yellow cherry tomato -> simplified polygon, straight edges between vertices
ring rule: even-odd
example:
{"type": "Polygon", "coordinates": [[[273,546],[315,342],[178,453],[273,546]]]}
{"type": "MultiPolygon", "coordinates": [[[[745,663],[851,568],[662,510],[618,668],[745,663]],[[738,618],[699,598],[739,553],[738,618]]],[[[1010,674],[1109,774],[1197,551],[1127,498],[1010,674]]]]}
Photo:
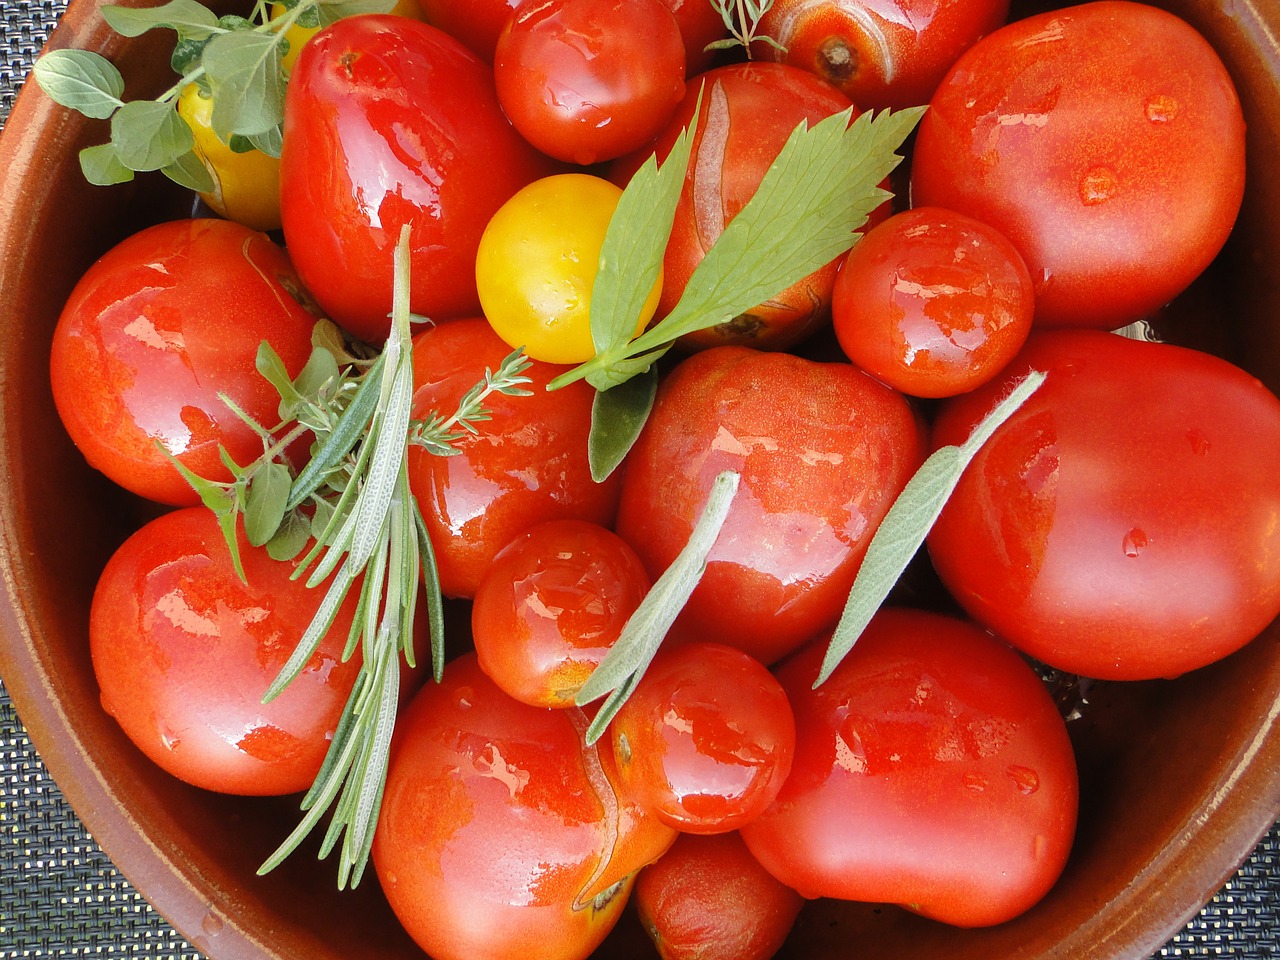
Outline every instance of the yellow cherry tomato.
{"type": "Polygon", "coordinates": [[[178,111],[191,128],[195,140],[194,151],[214,180],[214,191],[199,194],[205,203],[222,216],[258,230],[274,230],[281,226],[280,199],[280,160],[255,149],[240,153],[234,151],[217,136],[211,125],[213,102],[193,83],[186,86],[179,97],[178,111]]]}
{"type": "MultiPolygon", "coordinates": [[[[291,72],[300,50],[311,37],[319,31],[320,27],[305,27],[295,24],[283,33],[289,44],[287,52],[282,56],[282,66],[285,73],[291,72]]],[[[398,0],[390,13],[425,22],[427,21],[418,0],[398,0]]],[[[286,7],[281,4],[273,4],[270,13],[270,19],[278,20],[288,12],[286,7]]]]}
{"type": "MultiPolygon", "coordinates": [[[[523,347],[530,358],[561,364],[577,364],[596,355],[590,331],[591,294],[606,230],[622,190],[606,180],[585,174],[569,173],[537,180],[517,193],[493,215],[482,236],[477,255],[476,278],[481,307],[496,333],[512,347],[523,347]]],[[[636,333],[644,329],[657,307],[662,281],[660,273],[637,321],[636,333]]]]}

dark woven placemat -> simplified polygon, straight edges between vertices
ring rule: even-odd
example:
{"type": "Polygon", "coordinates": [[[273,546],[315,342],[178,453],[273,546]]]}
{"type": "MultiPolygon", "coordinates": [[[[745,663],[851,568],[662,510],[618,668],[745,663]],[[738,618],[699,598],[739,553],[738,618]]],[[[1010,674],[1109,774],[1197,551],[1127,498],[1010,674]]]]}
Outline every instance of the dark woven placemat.
{"type": "MultiPolygon", "coordinates": [[[[35,958],[95,960],[150,958],[157,960],[199,960],[200,956],[126,881],[90,837],[53,782],[34,751],[0,679],[0,960],[35,958]]],[[[1280,956],[1280,826],[1269,835],[1241,870],[1184,931],[1156,954],[1161,958],[1238,958],[1242,960],[1269,960],[1280,956]]],[[[65,5],[61,0],[0,0],[0,127],[7,118],[15,93],[65,5]]]]}

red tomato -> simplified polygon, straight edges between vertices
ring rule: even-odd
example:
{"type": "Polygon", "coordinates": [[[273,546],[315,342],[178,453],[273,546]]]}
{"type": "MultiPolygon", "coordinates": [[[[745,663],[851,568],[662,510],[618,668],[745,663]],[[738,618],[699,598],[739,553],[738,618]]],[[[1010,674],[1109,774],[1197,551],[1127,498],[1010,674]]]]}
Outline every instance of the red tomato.
{"type": "Polygon", "coordinates": [[[863,109],[903,108],[927,103],[947,71],[970,45],[1005,22],[1010,0],[815,0],[776,0],[760,20],[760,32],[776,40],[784,49],[758,42],[752,49],[759,55],[807,70],[834,85],[863,109]]]}
{"type": "Polygon", "coordinates": [[[476,55],[486,62],[492,62],[498,36],[515,9],[520,4],[520,0],[417,0],[428,22],[459,40],[476,55]]]}
{"type": "Polygon", "coordinates": [[[553,708],[570,707],[578,690],[606,655],[649,588],[649,575],[633,549],[609,529],[597,524],[568,519],[548,521],[528,529],[497,554],[477,587],[472,610],[472,634],[481,667],[505,692],[526,704],[553,708]]]}
{"type": "Polygon", "coordinates": [[[436,960],[487,960],[512,956],[564,960],[587,957],[616,922],[627,899],[635,870],[660,856],[674,840],[674,832],[617,799],[606,752],[585,745],[586,718],[579,709],[547,710],[522,704],[507,696],[484,675],[472,653],[448,664],[441,684],[428,684],[399,720],[373,854],[379,879],[394,911],[414,939],[436,960]]]}
{"type": "Polygon", "coordinates": [[[609,727],[621,787],[632,801],[675,829],[700,834],[729,832],[754,819],[771,803],[789,774],[795,749],[795,723],[785,693],[767,669],[743,651],[718,644],[695,642],[659,652],[609,727]]]}
{"type": "Polygon", "coordinates": [[[634,897],[640,918],[663,960],[768,960],[780,949],[802,907],[804,898],[763,869],[751,854],[737,832],[707,836],[683,834],[657,862],[641,871],[635,884],[634,897]]]}
{"type": "Polygon", "coordinates": [[[799,745],[792,773],[773,807],[742,829],[748,848],[773,875],[806,896],[897,903],[929,917],[960,926],[982,926],[1004,922],[1031,907],[1048,891],[1062,870],[1072,842],[1077,812],[1078,786],[1072,747],[1062,718],[1039,677],[1016,653],[967,621],[904,609],[882,610],[830,678],[815,691],[812,686],[827,645],[824,640],[811,644],[776,671],[795,709],[799,745]]]}
{"type": "Polygon", "coordinates": [[[474,273],[475,254],[482,231],[493,213],[522,186],[551,172],[551,163],[521,140],[500,111],[490,69],[455,40],[432,27],[402,16],[346,17],[307,42],[290,77],[286,107],[281,199],[285,237],[299,272],[330,317],[355,335],[379,344],[389,332],[394,252],[403,224],[411,225],[411,308],[436,320],[478,312],[474,273]]]}
{"type": "Polygon", "coordinates": [[[1008,380],[1031,368],[1047,371],[1047,381],[987,443],[967,470],[928,539],[929,552],[942,579],[970,614],[1021,649],[1063,670],[1101,679],[1140,679],[1171,676],[1207,664],[1243,646],[1280,612],[1280,401],[1253,377],[1215,356],[1166,344],[1140,342],[1097,331],[1061,331],[1033,336],[1002,379],[943,405],[934,431],[935,444],[956,443],[1008,387],[1008,380]]]}
{"type": "Polygon", "coordinates": [[[684,95],[685,49],[675,17],[661,0],[549,0],[521,5],[499,36],[493,62],[498,97],[513,125],[531,144],[552,157],[582,165],[610,160],[641,147],[660,132],[684,95]]]}
{"type": "Polygon", "coordinates": [[[685,49],[686,76],[692,77],[706,70],[711,65],[715,52],[705,49],[712,43],[728,36],[728,31],[721,15],[714,5],[706,0],[663,0],[675,16],[680,29],[685,49]]]}
{"type": "MultiPolygon", "coordinates": [[[[686,179],[664,261],[664,284],[657,316],[669,314],[682,295],[693,271],[733,217],[747,204],[795,127],[803,121],[812,124],[850,107],[849,99],[811,74],[785,65],[755,62],[715,68],[689,84],[684,100],[656,142],[617,162],[610,177],[621,184],[656,150],[659,160],[664,160],[679,135],[689,125],[701,89],[702,104],[686,179]]],[[[780,349],[798,342],[829,319],[829,307],[838,261],[831,262],[759,306],[727,322],[684,338],[684,344],[699,347],[733,344],[780,349]]]]}
{"type": "Polygon", "coordinates": [[[1025,258],[1036,285],[1038,324],[1116,328],[1147,315],[1181,292],[1212,260],[1230,232],[1241,202],[1244,183],[1244,123],[1238,98],[1224,65],[1204,38],[1175,15],[1145,4],[1105,0],[1031,17],[997,31],[975,45],[945,78],[921,123],[914,152],[911,189],[914,204],[945,206],[989,223],[1011,239],[1025,258]]]}
{"type": "Polygon", "coordinates": [[[316,612],[325,591],[291,579],[294,565],[276,561],[241,537],[239,547],[247,583],[238,578],[214,514],[201,506],[163,514],[132,535],[110,559],[99,580],[91,608],[90,647],[104,706],[139,748],[168,772],[205,789],[244,795],[289,794],[309,787],[318,772],[360,666],[359,655],[344,664],[341,660],[355,606],[354,596],[341,607],[336,621],[298,678],[267,705],[260,703],[316,612]]]}
{"type": "Polygon", "coordinates": [[[768,665],[836,622],[874,530],[921,460],[923,444],[913,412],[904,397],[848,364],[817,363],[786,354],[769,354],[741,347],[722,347],[686,358],[662,381],[652,415],[627,460],[617,531],[635,547],[656,580],[686,543],[717,475],[728,468],[740,473],[742,481],[699,584],[673,628],[676,634],[736,646],[768,665]]]}
{"type": "Polygon", "coordinates": [[[311,353],[311,332],[316,319],[303,305],[309,302],[287,256],[263,234],[217,218],[166,222],[129,237],[98,260],[78,283],[63,310],[53,336],[51,371],[54,400],[66,429],[89,463],[120,485],[145,498],[173,505],[196,505],[200,499],[165,456],[165,450],[194,472],[209,479],[231,481],[218,453],[220,445],[239,463],[250,462],[262,453],[262,440],[219,397],[222,393],[265,427],[277,425],[279,396],[255,368],[256,351],[263,339],[271,343],[292,376],[299,373],[311,353]]]}
{"type": "MultiPolygon", "coordinates": [[[[411,488],[423,513],[436,553],[442,590],[450,597],[471,598],[496,553],[532,525],[552,519],[578,519],[611,527],[621,487],[617,474],[601,484],[592,480],[586,454],[594,392],[584,381],[550,393],[545,386],[567,367],[535,362],[528,372],[530,396],[492,396],[484,403],[493,416],[478,426],[478,432],[460,441],[460,454],[442,458],[416,446],[409,451],[408,466],[411,488]]],[[[425,420],[435,411],[450,416],[465,393],[484,379],[486,369],[496,370],[510,350],[484,319],[466,319],[433,326],[414,337],[414,417],[425,420]]]]}
{"type": "Polygon", "coordinates": [[[1030,333],[1034,308],[1032,278],[1014,245],[998,231],[961,213],[926,207],[895,215],[868,232],[845,257],[836,283],[832,305],[834,330],[845,354],[868,373],[911,396],[935,398],[965,392],[994,377],[1016,354],[1030,333]]]}

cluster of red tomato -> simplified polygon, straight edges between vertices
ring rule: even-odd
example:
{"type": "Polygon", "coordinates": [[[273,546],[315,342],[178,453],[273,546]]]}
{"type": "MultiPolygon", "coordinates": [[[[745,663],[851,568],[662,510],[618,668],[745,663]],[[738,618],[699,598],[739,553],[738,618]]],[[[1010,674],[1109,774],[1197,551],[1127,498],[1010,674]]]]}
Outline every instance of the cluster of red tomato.
{"type": "MultiPolygon", "coordinates": [[[[1006,26],[1002,0],[919,5],[905,23],[870,0],[777,1],[758,25],[757,61],[714,64],[704,48],[726,32],[719,11],[702,0],[421,1],[430,26],[397,16],[349,17],[313,37],[291,67],[280,185],[285,252],[264,235],[217,218],[160,224],[125,241],[96,264],[73,293],[54,337],[52,384],[67,429],[93,465],[141,497],[178,507],[143,526],[107,564],[94,602],[90,638],[105,707],[165,769],[205,788],[256,795],[301,791],[315,778],[360,666],[342,654],[357,608],[353,598],[297,680],[267,707],[260,702],[321,600],[240,533],[243,579],[211,514],[171,462],[210,478],[259,456],[281,396],[254,368],[258,343],[268,340],[292,378],[308,364],[317,310],[372,344],[386,338],[400,225],[412,224],[411,309],[436,321],[414,337],[414,417],[450,410],[517,345],[530,349],[529,396],[492,396],[488,418],[447,457],[413,447],[407,465],[446,595],[467,602],[473,645],[421,692],[410,673],[372,856],[390,903],[432,957],[586,957],[611,929],[633,889],[663,957],[769,957],[809,896],[889,902],[959,926],[1001,923],[1037,903],[1064,868],[1075,826],[1078,782],[1065,722],[1024,653],[1062,670],[1100,679],[1160,678],[1193,669],[1238,649],[1280,613],[1280,402],[1255,379],[1209,354],[1104,332],[1152,316],[1207,268],[1230,232],[1243,192],[1243,119],[1229,77],[1210,47],[1185,23],[1151,6],[1111,0],[1034,16],[1006,26]],[[670,312],[700,258],[748,200],[792,129],[849,108],[851,95],[864,109],[930,102],[911,153],[909,212],[880,212],[853,251],[747,313],[687,338],[623,467],[598,483],[587,462],[595,390],[583,382],[545,389],[591,346],[588,308],[527,292],[569,286],[589,299],[595,261],[543,254],[576,229],[599,240],[619,190],[599,180],[521,207],[501,229],[520,254],[491,266],[476,256],[493,215],[526,189],[585,164],[622,185],[654,150],[662,160],[700,109],[688,175],[650,311],[670,312]],[[929,556],[827,681],[814,687],[825,647],[875,530],[929,450],[958,443],[1027,369],[1047,379],[977,455],[928,538],[929,556]],[[702,576],[658,656],[597,744],[574,697],[647,592],[688,540],[716,477],[730,469],[742,480],[702,576]],[[513,316],[501,337],[480,312],[513,316]]],[[[299,467],[309,454],[303,439],[281,454],[299,467]]]]}

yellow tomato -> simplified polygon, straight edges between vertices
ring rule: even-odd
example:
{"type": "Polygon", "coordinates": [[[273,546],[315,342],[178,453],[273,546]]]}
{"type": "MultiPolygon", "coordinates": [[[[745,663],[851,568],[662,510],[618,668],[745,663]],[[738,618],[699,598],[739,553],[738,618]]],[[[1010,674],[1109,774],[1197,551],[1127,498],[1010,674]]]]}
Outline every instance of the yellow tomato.
{"type": "MultiPolygon", "coordinates": [[[[477,255],[476,278],[482,309],[497,334],[512,347],[522,347],[532,359],[562,364],[577,364],[596,355],[590,331],[591,294],[605,233],[622,191],[608,181],[590,175],[571,173],[538,180],[518,192],[493,216],[482,236],[477,255]]],[[[661,289],[660,273],[637,321],[636,332],[642,331],[656,309],[661,289]]]]}
{"type": "MultiPolygon", "coordinates": [[[[301,48],[320,28],[316,27],[305,27],[295,24],[283,34],[290,45],[282,58],[282,65],[285,73],[291,72],[301,48]]],[[[398,0],[390,13],[425,22],[426,19],[417,0],[398,0]]],[[[287,8],[280,4],[272,4],[270,17],[273,21],[280,18],[287,12],[287,8]]]]}
{"type": "Polygon", "coordinates": [[[203,95],[196,84],[187,84],[180,96],[177,109],[191,128],[195,142],[194,150],[214,180],[214,191],[199,194],[206,204],[222,216],[258,230],[272,230],[281,227],[280,200],[280,161],[256,149],[238,154],[221,141],[210,125],[213,107],[212,99],[203,95]]]}

